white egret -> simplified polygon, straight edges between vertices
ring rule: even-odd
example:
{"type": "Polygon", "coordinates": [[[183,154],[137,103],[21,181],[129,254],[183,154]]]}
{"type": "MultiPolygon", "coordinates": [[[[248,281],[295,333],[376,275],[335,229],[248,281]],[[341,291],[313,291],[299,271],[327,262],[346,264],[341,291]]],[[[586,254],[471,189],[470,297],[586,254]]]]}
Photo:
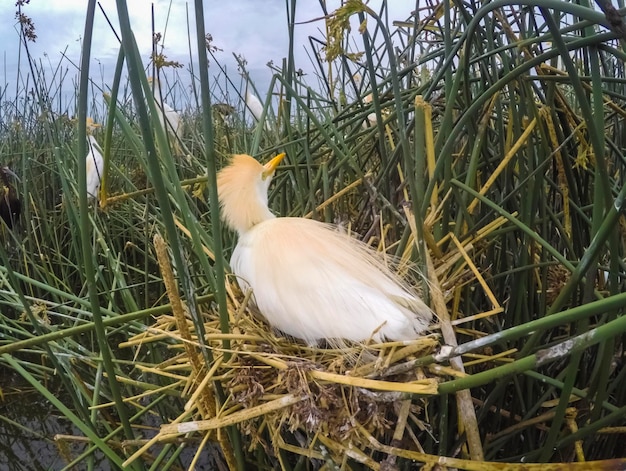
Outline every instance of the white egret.
{"type": "MultiPolygon", "coordinates": [[[[263,105],[259,98],[250,91],[248,80],[246,79],[245,97],[244,97],[246,106],[250,111],[257,122],[260,123],[263,117],[264,106],[263,105]]],[[[264,123],[265,130],[270,130],[271,128],[266,115],[264,123]]]]}
{"type": "Polygon", "coordinates": [[[160,96],[160,87],[158,79],[155,80],[151,77],[147,78],[150,84],[154,81],[154,97],[158,110],[159,108],[158,118],[161,125],[171,137],[173,141],[174,148],[177,154],[183,154],[178,141],[182,126],[182,120],[180,114],[164,101],[160,96]]]}
{"type": "MultiPolygon", "coordinates": [[[[362,127],[366,128],[369,127],[375,127],[377,122],[377,116],[375,112],[370,112],[367,116],[365,121],[363,122],[362,127]]],[[[368,105],[372,103],[373,99],[373,97],[372,93],[369,93],[363,100],[363,102],[368,105]]]]}
{"type": "Polygon", "coordinates": [[[102,152],[94,136],[90,134],[87,138],[88,140],[88,145],[89,149],[86,158],[86,170],[87,194],[89,198],[97,198],[104,166],[104,161],[102,152]]]}
{"type": "Polygon", "coordinates": [[[293,217],[275,217],[269,209],[267,192],[276,168],[286,154],[280,154],[263,166],[249,155],[234,155],[229,165],[220,171],[218,177],[218,190],[223,219],[228,227],[238,233],[238,241],[231,258],[231,267],[242,289],[252,288],[256,305],[271,325],[287,334],[313,344],[322,339],[359,341],[408,340],[417,338],[427,327],[432,317],[432,311],[409,286],[387,267],[376,252],[365,244],[337,230],[335,226],[308,219],[293,217]]]}
{"type": "Polygon", "coordinates": [[[246,105],[256,120],[260,122],[262,118],[263,110],[264,109],[263,105],[257,96],[253,94],[246,88],[245,101],[246,105]]]}

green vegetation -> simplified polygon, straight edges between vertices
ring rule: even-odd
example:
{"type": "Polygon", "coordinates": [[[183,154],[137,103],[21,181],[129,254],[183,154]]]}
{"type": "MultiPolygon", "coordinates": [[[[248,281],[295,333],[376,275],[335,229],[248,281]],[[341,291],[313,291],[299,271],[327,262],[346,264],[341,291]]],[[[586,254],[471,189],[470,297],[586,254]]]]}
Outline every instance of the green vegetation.
{"type": "MultiPolygon", "coordinates": [[[[121,48],[114,82],[97,88],[87,67],[81,70],[75,97],[66,103],[58,92],[69,87],[65,73],[48,72],[26,49],[37,27],[21,16],[29,85],[12,101],[1,102],[0,159],[21,177],[17,189],[24,203],[20,224],[12,231],[2,227],[0,282],[0,369],[18,374],[75,427],[79,435],[57,441],[68,468],[97,469],[99,459],[127,469],[180,469],[182,455],[222,462],[235,469],[409,469],[417,463],[439,464],[460,469],[496,469],[497,463],[580,463],[580,469],[600,469],[591,461],[624,457],[626,366],[623,359],[626,297],[626,181],[626,85],[623,23],[587,4],[549,0],[414,4],[418,15],[403,22],[354,0],[333,12],[324,10],[327,37],[310,40],[315,74],[299,75],[292,42],[272,80],[273,96],[264,102],[268,127],[252,122],[241,98],[229,103],[208,73],[205,54],[197,60],[191,97],[175,78],[184,73],[155,50],[154,61],[163,96],[188,102],[179,142],[158,123],[156,104],[128,22],[125,1],[119,0],[121,48]],[[277,336],[259,320],[227,270],[233,235],[220,228],[214,175],[231,153],[249,153],[264,160],[281,150],[288,155],[271,189],[271,203],[277,214],[312,217],[340,224],[380,249],[417,265],[425,277],[415,278],[441,320],[431,335],[409,346],[388,344],[339,350],[306,347],[277,336]],[[100,205],[88,200],[85,190],[86,120],[88,113],[103,126],[95,132],[106,156],[100,205]],[[348,41],[350,19],[360,25],[348,41]]],[[[88,64],[95,1],[89,1],[82,64],[88,64]]],[[[211,53],[201,13],[190,44],[211,53]]],[[[295,18],[297,2],[286,1],[288,18],[295,18]]],[[[626,467],[625,460],[616,460],[614,470],[626,467]]],[[[218,80],[237,82],[223,73],[218,80]]]]}

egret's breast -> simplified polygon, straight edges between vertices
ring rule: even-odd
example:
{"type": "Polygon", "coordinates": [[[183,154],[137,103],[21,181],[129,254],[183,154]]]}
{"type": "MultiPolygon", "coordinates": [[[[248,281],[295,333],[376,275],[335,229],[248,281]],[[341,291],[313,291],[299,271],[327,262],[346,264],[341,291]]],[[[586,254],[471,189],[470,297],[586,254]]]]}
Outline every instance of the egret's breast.
{"type": "Polygon", "coordinates": [[[250,230],[240,235],[238,242],[232,254],[230,262],[231,268],[233,272],[238,278],[239,285],[244,291],[250,287],[254,290],[258,283],[258,277],[261,276],[262,266],[260,268],[263,252],[268,249],[263,247],[267,231],[264,223],[260,223],[251,228],[250,230]]]}

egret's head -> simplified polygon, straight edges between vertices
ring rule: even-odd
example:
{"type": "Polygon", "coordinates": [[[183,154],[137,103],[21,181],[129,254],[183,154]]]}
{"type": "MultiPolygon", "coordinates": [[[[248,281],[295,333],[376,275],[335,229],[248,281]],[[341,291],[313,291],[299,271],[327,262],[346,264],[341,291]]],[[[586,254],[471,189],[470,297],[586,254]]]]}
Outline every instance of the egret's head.
{"type": "Polygon", "coordinates": [[[87,132],[89,135],[93,133],[97,128],[101,127],[101,124],[95,122],[91,117],[87,117],[86,120],[86,128],[87,132]]]}
{"type": "Polygon", "coordinates": [[[241,234],[260,222],[274,217],[268,209],[268,189],[277,167],[286,155],[284,153],[277,155],[264,166],[252,157],[244,154],[234,155],[229,165],[220,171],[217,179],[219,200],[222,210],[222,216],[228,226],[241,234]]]}

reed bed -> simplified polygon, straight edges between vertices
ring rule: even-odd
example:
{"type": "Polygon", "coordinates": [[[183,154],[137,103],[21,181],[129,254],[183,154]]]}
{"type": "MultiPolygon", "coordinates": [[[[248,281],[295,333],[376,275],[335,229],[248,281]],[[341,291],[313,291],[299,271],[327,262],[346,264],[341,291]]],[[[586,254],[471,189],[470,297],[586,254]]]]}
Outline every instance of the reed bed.
{"type": "MultiPolygon", "coordinates": [[[[87,66],[81,67],[75,99],[65,103],[51,91],[63,89],[65,73],[51,75],[28,53],[28,21],[23,21],[24,48],[33,87],[21,90],[14,102],[2,102],[1,158],[21,176],[18,188],[25,205],[19,226],[12,232],[3,227],[0,249],[0,368],[16,374],[74,426],[75,433],[55,436],[66,469],[97,469],[104,460],[113,469],[414,469],[541,469],[625,469],[626,372],[623,355],[626,296],[625,86],[622,17],[610,7],[550,0],[441,4],[417,1],[411,18],[388,18],[385,1],[377,12],[361,1],[351,0],[331,12],[320,2],[324,36],[310,39],[313,74],[299,75],[291,43],[282,67],[275,66],[265,102],[267,124],[253,121],[241,98],[230,94],[222,84],[241,84],[212,57],[220,76],[209,78],[206,55],[215,52],[207,41],[201,1],[196,1],[192,54],[199,50],[191,91],[180,86],[180,71],[162,57],[149,74],[136,48],[124,0],[118,2],[120,55],[113,83],[95,86],[87,66]],[[309,217],[338,224],[393,259],[435,310],[438,320],[427,335],[415,342],[311,347],[272,331],[255,309],[252,295],[240,291],[226,263],[235,239],[220,226],[214,175],[230,154],[246,152],[263,159],[281,150],[289,155],[271,189],[270,202],[276,214],[309,217]],[[85,194],[85,119],[88,113],[103,125],[95,134],[104,147],[105,167],[99,205],[85,194]],[[159,124],[148,74],[160,77],[163,96],[186,104],[184,130],[176,143],[159,124]]],[[[82,64],[88,64],[95,1],[88,1],[82,64]]],[[[286,1],[287,18],[297,18],[297,1],[286,1]]],[[[16,387],[0,383],[8,398],[16,387]]]]}

